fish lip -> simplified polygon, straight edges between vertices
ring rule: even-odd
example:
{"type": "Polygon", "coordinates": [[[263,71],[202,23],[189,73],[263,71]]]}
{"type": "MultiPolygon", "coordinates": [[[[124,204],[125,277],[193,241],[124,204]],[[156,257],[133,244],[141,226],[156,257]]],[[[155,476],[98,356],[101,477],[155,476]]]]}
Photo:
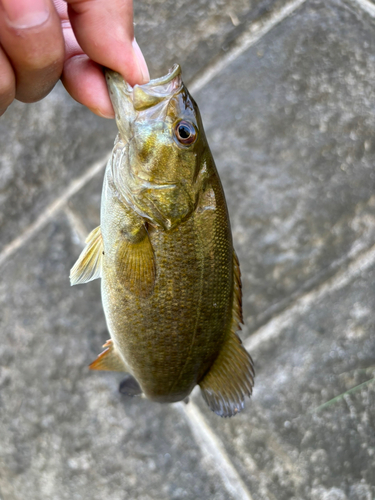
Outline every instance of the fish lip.
{"type": "Polygon", "coordinates": [[[105,73],[112,81],[115,86],[120,87],[130,96],[132,95],[134,89],[137,87],[149,92],[150,91],[155,91],[159,93],[158,87],[161,87],[169,84],[174,80],[176,80],[176,84],[174,89],[171,88],[172,92],[165,93],[165,97],[166,96],[171,93],[175,93],[182,85],[181,78],[177,79],[181,74],[181,68],[179,64],[174,64],[169,70],[167,74],[161,77],[153,79],[146,83],[141,85],[136,84],[133,88],[128,82],[127,83],[124,79],[121,74],[108,68],[105,68],[105,73]]]}
{"type": "Polygon", "coordinates": [[[179,64],[174,64],[169,70],[167,74],[161,77],[154,79],[153,79],[146,83],[142,85],[140,85],[141,88],[146,89],[154,87],[168,84],[178,76],[181,75],[181,68],[179,64]]]}

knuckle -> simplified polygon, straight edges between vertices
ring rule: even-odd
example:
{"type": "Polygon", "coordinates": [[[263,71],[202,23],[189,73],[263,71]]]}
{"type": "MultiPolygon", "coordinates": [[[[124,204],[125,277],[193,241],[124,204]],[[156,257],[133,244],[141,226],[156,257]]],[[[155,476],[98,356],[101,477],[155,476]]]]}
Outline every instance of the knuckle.
{"type": "Polygon", "coordinates": [[[42,64],[38,64],[32,65],[27,68],[22,68],[22,72],[17,73],[17,85],[16,98],[22,102],[27,103],[31,103],[36,102],[44,98],[53,88],[59,79],[61,75],[63,67],[63,61],[59,60],[52,60],[52,62],[44,60],[42,64]]]}
{"type": "Polygon", "coordinates": [[[14,77],[15,76],[0,72],[0,110],[6,108],[11,104],[15,97],[15,81],[14,77]]]}
{"type": "Polygon", "coordinates": [[[50,73],[54,73],[58,72],[62,70],[63,60],[64,56],[61,50],[55,49],[51,49],[48,53],[44,53],[40,54],[36,53],[26,59],[24,63],[24,67],[27,71],[32,72],[37,72],[42,71],[50,73]]]}

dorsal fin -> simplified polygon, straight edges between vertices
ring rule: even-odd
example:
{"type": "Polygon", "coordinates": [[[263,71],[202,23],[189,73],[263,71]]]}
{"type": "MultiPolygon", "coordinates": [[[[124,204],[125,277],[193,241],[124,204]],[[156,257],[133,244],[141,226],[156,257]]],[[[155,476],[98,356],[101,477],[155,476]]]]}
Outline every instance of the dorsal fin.
{"type": "Polygon", "coordinates": [[[232,324],[231,329],[233,333],[234,333],[241,329],[241,324],[243,324],[242,301],[242,290],[241,275],[239,263],[238,258],[235,251],[233,251],[233,269],[234,285],[233,308],[232,324]]]}
{"type": "Polygon", "coordinates": [[[86,239],[86,245],[70,272],[70,281],[72,286],[78,284],[85,283],[101,277],[102,260],[103,252],[103,243],[100,225],[90,233],[86,239]]]}
{"type": "Polygon", "coordinates": [[[241,341],[236,333],[243,321],[242,317],[241,294],[241,281],[239,263],[236,255],[234,252],[233,263],[234,286],[232,316],[232,321],[230,330],[218,356],[208,372],[199,384],[204,398],[210,408],[221,417],[229,417],[235,415],[243,409],[245,396],[251,396],[255,376],[253,364],[251,357],[244,348],[241,341]]]}

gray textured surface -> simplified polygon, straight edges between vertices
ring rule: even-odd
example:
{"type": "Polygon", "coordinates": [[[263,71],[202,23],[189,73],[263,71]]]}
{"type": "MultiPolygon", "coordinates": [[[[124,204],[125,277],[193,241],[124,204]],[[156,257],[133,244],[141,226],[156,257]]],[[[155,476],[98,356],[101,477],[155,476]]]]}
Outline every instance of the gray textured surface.
{"type": "Polygon", "coordinates": [[[1,146],[0,167],[1,171],[0,184],[0,250],[16,237],[50,204],[61,194],[69,183],[81,175],[91,163],[99,159],[111,148],[116,131],[114,121],[97,117],[70,98],[60,83],[53,92],[41,102],[29,106],[14,101],[0,121],[0,136],[1,146]]]}
{"type": "MultiPolygon", "coordinates": [[[[102,172],[93,177],[43,226],[6,258],[1,266],[0,297],[0,499],[143,499],[364,500],[375,499],[375,338],[374,334],[375,216],[375,91],[375,20],[355,1],[307,0],[293,15],[283,20],[225,67],[194,96],[200,107],[209,140],[226,191],[236,248],[241,261],[246,326],[242,334],[255,360],[257,373],[254,397],[242,414],[223,421],[210,412],[197,392],[186,412],[183,406],[160,406],[141,399],[126,399],[117,392],[120,374],[88,372],[87,364],[94,359],[108,336],[100,302],[99,282],[69,288],[68,273],[82,247],[82,237],[98,224],[102,172]]],[[[112,147],[115,124],[96,117],[71,100],[59,86],[46,100],[33,106],[14,104],[0,120],[0,241],[2,249],[21,233],[112,147]]],[[[178,2],[138,2],[135,8],[138,40],[147,55],[153,76],[161,75],[175,61],[182,63],[186,81],[193,80],[208,64],[218,62],[260,18],[267,24],[286,2],[261,0],[248,3],[239,0],[230,4],[178,2]]]]}
{"type": "Polygon", "coordinates": [[[165,67],[170,67],[177,61],[181,66],[187,82],[199,74],[213,58],[225,53],[235,38],[254,20],[266,15],[272,8],[282,6],[286,0],[233,0],[229,2],[222,0],[200,0],[193,2],[186,0],[156,0],[147,0],[134,3],[135,32],[149,65],[150,72],[153,77],[161,76],[165,71],[165,67]]]}
{"type": "MultiPolygon", "coordinates": [[[[301,498],[323,499],[329,490],[336,488],[340,499],[356,500],[360,498],[375,498],[374,472],[375,468],[375,341],[374,337],[375,265],[370,268],[360,271],[350,283],[336,286],[322,294],[309,304],[296,310],[283,325],[279,325],[277,337],[261,343],[251,351],[257,362],[257,382],[252,402],[246,414],[240,415],[238,420],[217,421],[213,415],[209,415],[209,420],[223,440],[230,455],[255,499],[270,498],[285,500],[301,498]],[[363,497],[361,491],[368,492],[363,497]],[[352,392],[342,395],[354,388],[352,392]]],[[[198,403],[204,412],[203,405],[197,397],[198,403]]]]}
{"type": "Polygon", "coordinates": [[[358,22],[358,16],[343,5],[335,2],[308,2],[296,14],[276,27],[255,46],[236,60],[197,95],[210,143],[223,180],[232,220],[235,243],[241,261],[245,293],[245,316],[247,326],[264,321],[264,313],[303,287],[309,287],[309,280],[314,285],[335,270],[337,261],[356,252],[360,242],[367,246],[375,241],[373,220],[375,176],[373,166],[375,159],[375,93],[372,82],[375,78],[375,58],[370,48],[375,49],[374,23],[368,19],[358,22]]]}
{"type": "Polygon", "coordinates": [[[159,406],[139,398],[131,399],[118,394],[119,374],[90,373],[86,365],[95,357],[108,336],[101,308],[99,282],[83,287],[70,288],[68,279],[69,269],[80,249],[73,242],[70,226],[62,215],[52,222],[19,253],[3,272],[0,293],[2,315],[0,322],[2,336],[0,389],[1,426],[0,465],[0,488],[5,499],[43,498],[56,499],[158,499],[203,498],[227,499],[216,471],[205,467],[198,445],[193,439],[188,426],[172,406],[159,406]]]}

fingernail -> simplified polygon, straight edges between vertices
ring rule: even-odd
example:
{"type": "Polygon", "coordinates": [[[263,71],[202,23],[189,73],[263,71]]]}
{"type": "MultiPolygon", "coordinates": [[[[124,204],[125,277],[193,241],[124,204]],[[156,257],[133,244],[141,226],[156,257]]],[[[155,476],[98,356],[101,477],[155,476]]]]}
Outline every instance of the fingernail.
{"type": "Polygon", "coordinates": [[[133,49],[136,56],[141,73],[142,73],[143,81],[142,83],[146,83],[150,81],[150,77],[147,65],[145,59],[141,50],[135,38],[134,39],[132,43],[133,49]]]}
{"type": "Polygon", "coordinates": [[[49,5],[46,0],[18,0],[16,3],[15,0],[1,0],[1,4],[5,12],[8,19],[8,23],[13,27],[21,29],[29,28],[38,26],[44,23],[48,18],[50,14],[49,5]]]}
{"type": "Polygon", "coordinates": [[[101,109],[93,107],[89,107],[90,111],[97,115],[98,116],[108,119],[113,119],[115,118],[115,114],[114,111],[111,112],[107,110],[105,111],[101,109]]]}

